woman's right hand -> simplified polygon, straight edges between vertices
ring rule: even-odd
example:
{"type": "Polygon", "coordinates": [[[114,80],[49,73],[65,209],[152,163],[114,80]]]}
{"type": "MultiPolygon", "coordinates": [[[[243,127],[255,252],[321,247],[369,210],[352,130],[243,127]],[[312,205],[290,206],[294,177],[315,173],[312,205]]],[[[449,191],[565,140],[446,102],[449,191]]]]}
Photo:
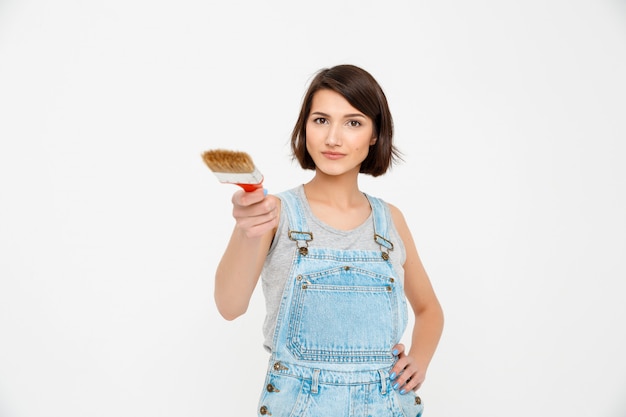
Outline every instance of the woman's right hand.
{"type": "Polygon", "coordinates": [[[235,192],[232,198],[233,209],[232,214],[236,221],[235,228],[247,238],[258,238],[277,228],[279,216],[279,199],[274,196],[265,194],[265,190],[261,187],[251,192],[246,192],[242,190],[235,192]]]}

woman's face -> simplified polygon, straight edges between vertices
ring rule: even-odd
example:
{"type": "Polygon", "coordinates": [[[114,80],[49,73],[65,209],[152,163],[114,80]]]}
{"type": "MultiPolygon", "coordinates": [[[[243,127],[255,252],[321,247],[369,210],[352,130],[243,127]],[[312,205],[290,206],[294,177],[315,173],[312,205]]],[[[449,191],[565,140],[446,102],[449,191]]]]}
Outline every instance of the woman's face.
{"type": "Polygon", "coordinates": [[[361,164],[368,155],[369,147],[375,143],[373,120],[355,108],[340,94],[332,90],[324,89],[314,93],[310,113],[306,123],[306,144],[307,150],[315,163],[317,170],[329,175],[336,176],[355,171],[358,173],[361,164]]]}

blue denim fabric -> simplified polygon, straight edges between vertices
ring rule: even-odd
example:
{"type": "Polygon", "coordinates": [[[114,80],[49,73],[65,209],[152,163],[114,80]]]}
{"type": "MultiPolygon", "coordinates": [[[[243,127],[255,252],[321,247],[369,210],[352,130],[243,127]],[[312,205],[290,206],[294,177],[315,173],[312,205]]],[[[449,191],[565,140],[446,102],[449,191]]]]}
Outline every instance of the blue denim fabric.
{"type": "Polygon", "coordinates": [[[281,301],[274,338],[274,346],[258,410],[259,416],[340,417],[420,417],[423,409],[420,399],[412,392],[402,395],[392,388],[388,373],[396,360],[391,349],[402,337],[407,325],[407,306],[402,286],[385,255],[392,246],[386,238],[390,217],[387,206],[380,200],[368,196],[373,212],[375,234],[373,238],[380,246],[381,251],[341,250],[315,247],[313,237],[308,229],[301,203],[293,193],[286,192],[279,195],[290,226],[290,239],[294,241],[294,255],[291,269],[281,301]]]}

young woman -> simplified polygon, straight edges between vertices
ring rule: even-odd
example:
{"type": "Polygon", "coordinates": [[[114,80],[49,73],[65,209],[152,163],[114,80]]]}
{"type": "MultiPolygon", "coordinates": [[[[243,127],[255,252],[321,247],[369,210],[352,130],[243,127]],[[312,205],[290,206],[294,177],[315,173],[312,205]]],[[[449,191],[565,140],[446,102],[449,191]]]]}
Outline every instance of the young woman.
{"type": "Polygon", "coordinates": [[[232,198],[235,228],[216,272],[215,299],[220,313],[230,321],[245,312],[258,280],[261,276],[267,311],[264,325],[265,347],[271,356],[258,410],[258,415],[311,417],[372,416],[416,417],[422,415],[421,399],[414,393],[422,384],[443,329],[443,313],[417,252],[412,236],[401,211],[394,206],[362,192],[358,186],[358,174],[383,175],[399,155],[392,141],[393,125],[386,98],[380,86],[368,72],[350,64],[319,71],[308,88],[291,140],[293,154],[303,168],[316,171],[308,183],[276,195],[266,195],[262,189],[251,192],[237,191],[232,198]],[[400,342],[408,321],[406,299],[411,306],[415,317],[409,351],[400,342]],[[242,254],[251,261],[242,262],[242,254]]]}

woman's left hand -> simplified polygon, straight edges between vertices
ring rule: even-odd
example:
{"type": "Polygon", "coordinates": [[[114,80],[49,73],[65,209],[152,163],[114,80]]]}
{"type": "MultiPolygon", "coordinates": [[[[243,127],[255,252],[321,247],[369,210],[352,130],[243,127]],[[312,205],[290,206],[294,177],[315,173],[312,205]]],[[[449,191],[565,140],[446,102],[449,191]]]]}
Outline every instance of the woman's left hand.
{"type": "Polygon", "coordinates": [[[393,347],[393,354],[399,358],[390,371],[390,377],[391,383],[394,389],[398,390],[403,395],[411,390],[417,390],[421,386],[425,379],[425,373],[418,366],[414,358],[405,353],[405,346],[402,344],[398,344],[393,347]]]}

